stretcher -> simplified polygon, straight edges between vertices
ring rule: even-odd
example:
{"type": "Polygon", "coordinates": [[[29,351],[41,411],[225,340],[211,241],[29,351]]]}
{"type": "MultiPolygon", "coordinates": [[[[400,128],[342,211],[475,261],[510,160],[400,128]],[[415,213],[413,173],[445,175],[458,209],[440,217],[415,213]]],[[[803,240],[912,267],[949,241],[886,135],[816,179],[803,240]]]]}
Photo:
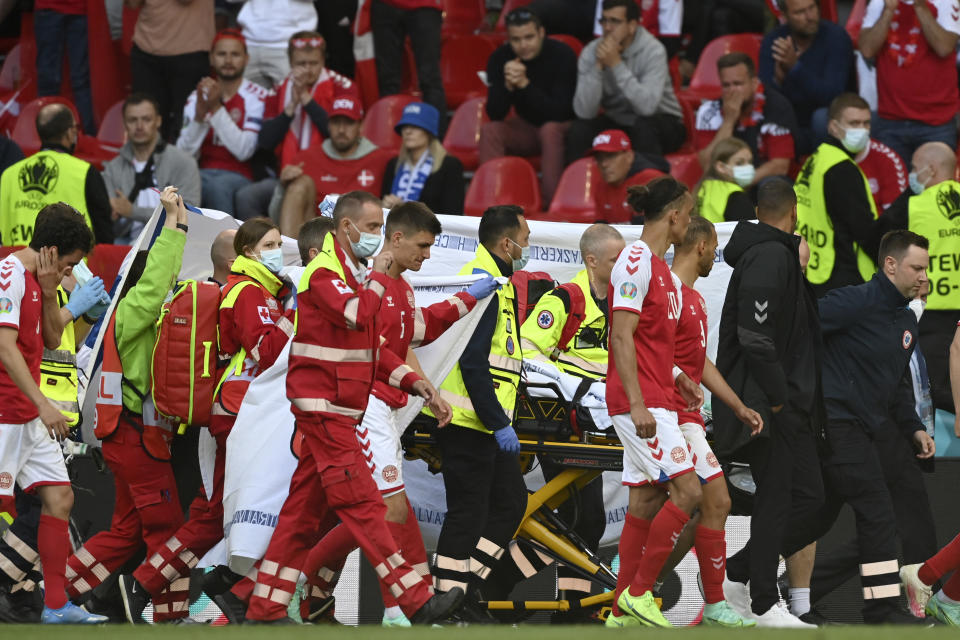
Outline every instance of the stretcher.
{"type": "MultiPolygon", "coordinates": [[[[623,448],[611,427],[608,431],[590,431],[592,422],[570,402],[566,400],[556,384],[521,384],[514,423],[521,446],[520,464],[525,474],[533,467],[538,457],[552,460],[566,469],[538,490],[529,493],[526,511],[515,535],[519,543],[568,566],[582,577],[599,584],[607,591],[581,600],[521,601],[488,601],[485,606],[492,611],[534,612],[539,611],[601,610],[612,603],[617,576],[555,512],[556,508],[605,471],[622,471],[623,448]],[[527,392],[531,386],[554,392],[552,397],[532,396],[527,392]]],[[[402,439],[406,457],[423,459],[433,472],[439,472],[441,460],[430,421],[417,419],[408,428],[402,439]]]]}

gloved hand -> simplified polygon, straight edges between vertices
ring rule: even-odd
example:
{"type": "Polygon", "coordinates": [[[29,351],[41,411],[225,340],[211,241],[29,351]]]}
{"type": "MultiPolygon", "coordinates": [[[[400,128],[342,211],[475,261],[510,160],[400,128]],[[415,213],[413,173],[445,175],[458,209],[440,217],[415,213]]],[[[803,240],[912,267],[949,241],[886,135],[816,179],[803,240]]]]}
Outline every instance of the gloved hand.
{"type": "Polygon", "coordinates": [[[517,434],[513,427],[509,425],[493,432],[499,448],[504,452],[515,455],[519,455],[520,451],[520,445],[517,434]]]}
{"type": "Polygon", "coordinates": [[[108,294],[104,293],[99,302],[88,310],[85,315],[88,319],[97,320],[106,312],[109,307],[111,300],[108,294]]]}
{"type": "Polygon", "coordinates": [[[106,294],[103,282],[100,277],[96,276],[89,280],[82,286],[75,287],[65,307],[72,315],[75,320],[86,313],[99,303],[102,303],[102,297],[106,297],[109,302],[109,298],[106,294]]]}
{"type": "Polygon", "coordinates": [[[478,300],[482,299],[490,295],[500,287],[493,275],[476,281],[469,286],[466,291],[478,300]]]}

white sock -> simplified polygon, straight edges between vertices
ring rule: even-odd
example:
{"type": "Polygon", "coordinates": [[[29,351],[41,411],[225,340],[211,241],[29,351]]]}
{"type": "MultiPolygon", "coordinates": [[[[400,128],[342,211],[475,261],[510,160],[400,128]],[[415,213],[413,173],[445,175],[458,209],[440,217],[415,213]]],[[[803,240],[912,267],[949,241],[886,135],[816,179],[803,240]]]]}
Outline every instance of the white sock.
{"type": "Polygon", "coordinates": [[[393,606],[385,608],[384,613],[385,617],[392,619],[403,615],[402,609],[398,606],[393,606]]]}
{"type": "Polygon", "coordinates": [[[811,608],[810,601],[810,588],[789,588],[789,604],[790,612],[795,616],[799,616],[809,612],[811,608]]]}
{"type": "Polygon", "coordinates": [[[941,590],[936,593],[936,597],[943,603],[956,605],[960,603],[950,598],[945,594],[943,590],[941,590]]]}

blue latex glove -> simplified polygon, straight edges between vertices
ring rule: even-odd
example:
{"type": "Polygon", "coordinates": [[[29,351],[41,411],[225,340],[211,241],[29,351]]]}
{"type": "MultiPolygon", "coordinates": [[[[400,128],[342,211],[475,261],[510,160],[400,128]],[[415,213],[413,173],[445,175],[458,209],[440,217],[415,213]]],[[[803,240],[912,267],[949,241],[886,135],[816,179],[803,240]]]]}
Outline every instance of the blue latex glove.
{"type": "Polygon", "coordinates": [[[106,294],[103,282],[100,277],[96,276],[89,280],[82,286],[75,287],[69,298],[68,303],[64,306],[72,315],[75,320],[89,311],[99,303],[102,303],[102,297],[109,298],[106,294]]]}
{"type": "Polygon", "coordinates": [[[519,455],[520,451],[520,445],[517,434],[513,427],[508,425],[508,426],[497,430],[493,432],[499,448],[504,452],[515,455],[519,455]]]}
{"type": "Polygon", "coordinates": [[[498,284],[493,276],[488,276],[486,278],[476,281],[469,286],[466,291],[477,299],[479,300],[487,297],[499,288],[500,285],[498,284]]]}
{"type": "Polygon", "coordinates": [[[111,300],[107,294],[105,293],[97,304],[92,307],[85,314],[88,319],[97,320],[106,312],[109,307],[111,300]]]}

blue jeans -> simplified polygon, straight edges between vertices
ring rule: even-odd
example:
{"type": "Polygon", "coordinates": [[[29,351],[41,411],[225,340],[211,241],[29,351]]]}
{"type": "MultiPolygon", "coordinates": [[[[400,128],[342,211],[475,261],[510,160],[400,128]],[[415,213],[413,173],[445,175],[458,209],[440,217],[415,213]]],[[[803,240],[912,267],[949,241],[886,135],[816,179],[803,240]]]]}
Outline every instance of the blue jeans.
{"type": "Polygon", "coordinates": [[[883,119],[874,112],[872,122],[872,137],[887,145],[899,154],[908,168],[911,166],[912,155],[923,143],[936,141],[943,142],[955,150],[957,145],[957,127],[955,118],[942,125],[929,125],[918,121],[906,120],[902,121],[883,119]]]}
{"type": "Polygon", "coordinates": [[[221,169],[200,169],[201,185],[202,193],[201,198],[203,207],[218,210],[233,215],[235,210],[234,197],[237,191],[251,182],[247,177],[232,171],[221,169]]]}
{"type": "Polygon", "coordinates": [[[37,47],[38,96],[58,96],[61,92],[61,74],[65,44],[69,58],[70,81],[76,107],[81,119],[81,124],[85,134],[96,135],[96,127],[93,115],[88,50],[87,19],[85,15],[62,14],[52,10],[39,10],[34,13],[34,29],[37,47]]]}

